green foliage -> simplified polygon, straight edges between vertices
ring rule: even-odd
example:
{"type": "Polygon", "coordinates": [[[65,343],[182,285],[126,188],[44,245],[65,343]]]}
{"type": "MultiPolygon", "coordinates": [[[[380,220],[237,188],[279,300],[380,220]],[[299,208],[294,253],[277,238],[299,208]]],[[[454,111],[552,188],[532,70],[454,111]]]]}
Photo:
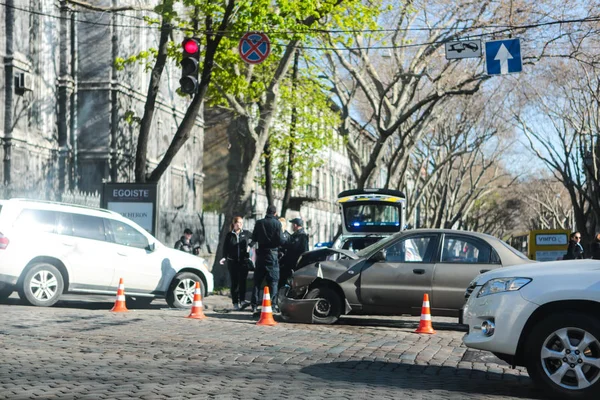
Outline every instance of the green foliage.
{"type": "Polygon", "coordinates": [[[291,145],[294,149],[294,160],[291,167],[296,174],[297,178],[294,182],[295,186],[309,184],[312,179],[312,170],[322,165],[324,161],[321,156],[325,148],[331,147],[336,137],[335,131],[340,121],[338,114],[332,110],[330,100],[326,93],[315,78],[304,74],[298,78],[295,90],[291,78],[287,78],[283,83],[280,89],[282,98],[282,107],[277,116],[277,121],[271,129],[270,141],[272,154],[272,160],[273,184],[274,188],[284,188],[288,166],[288,150],[291,145]],[[292,134],[291,121],[294,106],[297,120],[295,129],[292,134]]]}
{"type": "Polygon", "coordinates": [[[134,110],[127,110],[124,115],[123,117],[125,121],[126,122],[130,125],[139,124],[141,120],[141,118],[137,117],[134,110]]]}

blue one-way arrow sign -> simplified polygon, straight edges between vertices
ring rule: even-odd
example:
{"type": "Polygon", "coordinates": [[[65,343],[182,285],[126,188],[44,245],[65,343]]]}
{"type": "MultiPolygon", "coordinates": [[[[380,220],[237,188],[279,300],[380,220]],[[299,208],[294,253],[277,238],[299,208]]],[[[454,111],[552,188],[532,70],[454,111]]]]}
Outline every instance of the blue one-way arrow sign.
{"type": "Polygon", "coordinates": [[[487,74],[491,75],[495,75],[513,73],[517,73],[522,71],[522,62],[520,46],[520,39],[501,40],[486,42],[485,45],[487,74]]]}

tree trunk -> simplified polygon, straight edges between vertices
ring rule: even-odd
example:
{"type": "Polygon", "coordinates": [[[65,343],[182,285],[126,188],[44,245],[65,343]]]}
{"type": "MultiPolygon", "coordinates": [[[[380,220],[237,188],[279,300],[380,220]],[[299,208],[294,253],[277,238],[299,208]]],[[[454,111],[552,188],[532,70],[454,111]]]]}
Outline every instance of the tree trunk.
{"type": "Polygon", "coordinates": [[[167,48],[170,33],[172,29],[171,25],[163,19],[157,57],[155,64],[152,70],[144,111],[139,130],[135,164],[135,181],[143,184],[146,180],[147,156],[148,141],[154,115],[156,99],[159,91],[161,77],[167,60],[167,48]]]}
{"type": "MultiPolygon", "coordinates": [[[[293,184],[294,173],[295,153],[295,137],[297,122],[297,109],[294,104],[292,108],[290,131],[290,143],[288,149],[288,160],[286,182],[281,211],[280,215],[284,216],[289,206],[293,184]]],[[[299,60],[299,50],[296,50],[294,57],[293,71],[292,76],[292,98],[293,100],[296,90],[299,60]]]]}
{"type": "Polygon", "coordinates": [[[270,139],[267,139],[264,147],[265,163],[264,161],[265,177],[265,191],[267,199],[268,204],[270,205],[274,204],[273,187],[272,164],[272,155],[270,143],[270,139]]]}
{"type": "Polygon", "coordinates": [[[220,232],[219,242],[213,267],[213,272],[216,286],[224,286],[229,284],[229,275],[225,265],[220,265],[218,261],[222,258],[224,236],[229,232],[229,226],[234,216],[252,217],[252,195],[256,170],[260,161],[261,151],[256,151],[263,148],[254,139],[250,132],[251,124],[248,118],[240,116],[230,122],[227,133],[231,144],[227,166],[228,176],[228,190],[229,196],[222,226],[220,232]]]}

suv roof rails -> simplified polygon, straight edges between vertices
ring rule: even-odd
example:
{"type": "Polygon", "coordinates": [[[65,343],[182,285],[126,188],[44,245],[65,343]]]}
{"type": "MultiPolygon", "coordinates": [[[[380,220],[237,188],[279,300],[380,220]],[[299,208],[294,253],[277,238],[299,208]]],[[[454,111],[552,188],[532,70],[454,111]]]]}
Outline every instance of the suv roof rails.
{"type": "Polygon", "coordinates": [[[14,200],[22,202],[30,202],[35,203],[50,204],[64,206],[79,208],[83,209],[99,211],[109,213],[113,213],[109,210],[103,209],[101,208],[82,205],[54,201],[46,200],[42,200],[23,198],[12,198],[8,200],[14,200]]]}

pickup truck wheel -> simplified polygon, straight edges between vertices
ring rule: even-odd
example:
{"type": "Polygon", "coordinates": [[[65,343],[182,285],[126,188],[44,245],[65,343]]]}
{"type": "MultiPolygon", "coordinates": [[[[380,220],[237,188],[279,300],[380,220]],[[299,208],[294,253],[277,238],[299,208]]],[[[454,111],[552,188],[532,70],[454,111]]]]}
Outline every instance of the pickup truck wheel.
{"type": "Polygon", "coordinates": [[[527,338],[525,358],[527,370],[532,379],[546,391],[550,397],[565,399],[595,399],[600,398],[600,320],[592,315],[580,313],[569,313],[565,312],[548,316],[534,327],[527,338]]]}
{"type": "Polygon", "coordinates": [[[332,324],[338,321],[341,314],[342,304],[342,300],[336,292],[330,288],[326,287],[318,287],[309,291],[306,296],[307,299],[321,299],[315,306],[313,312],[313,322],[321,324],[332,324]]]}

